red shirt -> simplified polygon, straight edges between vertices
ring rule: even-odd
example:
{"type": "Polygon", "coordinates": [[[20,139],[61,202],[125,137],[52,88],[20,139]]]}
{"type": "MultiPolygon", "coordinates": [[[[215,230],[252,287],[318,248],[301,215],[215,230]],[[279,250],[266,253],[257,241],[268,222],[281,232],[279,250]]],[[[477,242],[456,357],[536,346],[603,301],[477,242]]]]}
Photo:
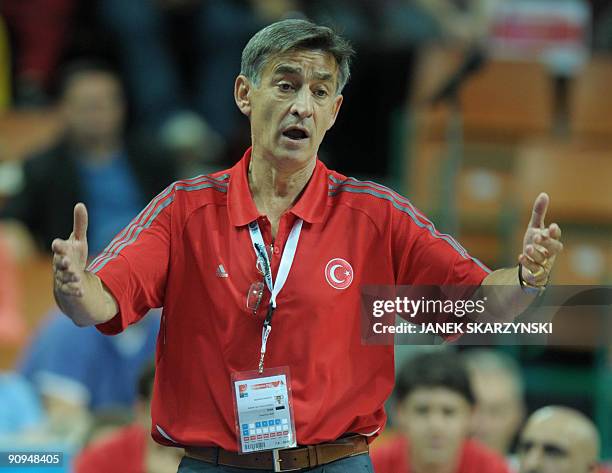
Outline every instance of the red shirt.
{"type": "MultiPolygon", "coordinates": [[[[504,459],[500,456],[474,440],[468,440],[464,442],[460,455],[461,456],[455,473],[511,473],[504,459]]],[[[405,438],[399,437],[380,447],[372,449],[370,456],[376,473],[411,473],[410,465],[409,444],[405,438]]]]}
{"type": "Polygon", "coordinates": [[[104,472],[139,473],[145,473],[145,455],[147,432],[139,425],[135,424],[124,428],[104,439],[89,446],[74,459],[74,473],[100,473],[104,472]]]}
{"type": "MultiPolygon", "coordinates": [[[[363,345],[360,336],[360,284],[479,284],[488,272],[451,238],[442,235],[402,197],[381,185],[353,180],[331,171],[318,160],[313,175],[296,204],[281,217],[272,255],[272,269],[275,276],[287,237],[297,217],[304,221],[293,265],[278,299],[266,356],[266,367],[289,366],[291,377],[297,439],[299,444],[314,444],[335,439],[346,433],[375,434],[385,423],[383,405],[394,385],[393,346],[363,345]],[[339,258],[347,262],[339,266],[331,262],[339,258]]],[[[157,350],[157,371],[152,407],[153,437],[162,444],[217,446],[230,450],[237,450],[230,373],[257,369],[262,327],[270,294],[267,290],[256,316],[246,307],[247,293],[252,283],[264,280],[258,271],[247,223],[258,220],[266,244],[272,242],[270,222],[257,211],[249,190],[247,173],[251,150],[230,170],[174,183],[159,195],[90,265],[116,298],[121,312],[99,328],[103,333],[114,334],[140,319],[150,307],[164,307],[157,350]]]]}

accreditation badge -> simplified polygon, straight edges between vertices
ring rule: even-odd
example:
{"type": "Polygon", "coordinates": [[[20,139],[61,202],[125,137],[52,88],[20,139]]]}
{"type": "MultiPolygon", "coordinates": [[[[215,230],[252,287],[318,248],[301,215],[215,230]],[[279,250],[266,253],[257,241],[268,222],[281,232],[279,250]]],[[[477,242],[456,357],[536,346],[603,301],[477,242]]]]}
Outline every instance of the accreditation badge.
{"type": "Polygon", "coordinates": [[[239,452],[244,453],[295,447],[296,441],[292,400],[291,395],[289,369],[288,367],[264,369],[263,372],[255,371],[232,373],[232,380],[234,405],[239,452]]]}

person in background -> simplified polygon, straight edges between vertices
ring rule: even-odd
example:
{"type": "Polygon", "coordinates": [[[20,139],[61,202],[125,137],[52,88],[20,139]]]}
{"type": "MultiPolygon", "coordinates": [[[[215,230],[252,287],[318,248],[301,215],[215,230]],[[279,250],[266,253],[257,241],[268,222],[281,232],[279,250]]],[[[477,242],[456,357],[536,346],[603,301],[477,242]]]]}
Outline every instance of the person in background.
{"type": "Polygon", "coordinates": [[[20,436],[25,436],[39,429],[44,425],[45,419],[44,411],[35,392],[29,382],[17,373],[11,372],[2,372],[0,375],[0,441],[8,439],[16,439],[20,436]]]}
{"type": "MultiPolygon", "coordinates": [[[[508,457],[516,436],[524,421],[525,417],[524,386],[519,366],[512,358],[498,351],[483,349],[475,349],[464,352],[464,357],[471,379],[476,399],[476,406],[473,427],[474,437],[501,455],[508,457]]],[[[512,466],[516,466],[516,458],[508,458],[512,466]]]]}
{"type": "Polygon", "coordinates": [[[240,52],[250,37],[267,22],[279,19],[299,8],[299,2],[295,0],[133,0],[105,0],[99,3],[99,18],[102,26],[108,30],[119,46],[118,52],[138,122],[145,128],[163,132],[166,125],[171,125],[177,117],[180,121],[185,110],[194,110],[216,136],[229,144],[242,122],[232,100],[231,85],[240,67],[240,52]],[[172,25],[182,25],[182,32],[188,39],[190,73],[195,79],[191,85],[180,67],[180,55],[172,43],[172,25]]]}
{"type": "Polygon", "coordinates": [[[153,356],[159,327],[159,317],[153,314],[145,320],[116,337],[105,337],[92,327],[83,330],[61,315],[55,312],[50,314],[25,351],[19,365],[19,371],[34,387],[44,404],[49,422],[49,430],[58,437],[68,439],[78,445],[83,438],[93,415],[123,414],[131,411],[136,398],[136,384],[143,364],[153,356]]]}
{"type": "Polygon", "coordinates": [[[600,471],[597,463],[599,454],[600,444],[599,434],[593,422],[583,414],[573,409],[559,406],[548,406],[538,410],[530,416],[521,434],[518,447],[518,451],[520,464],[518,473],[596,473],[600,471]]]}
{"type": "Polygon", "coordinates": [[[396,381],[396,426],[401,433],[399,437],[378,448],[373,449],[371,455],[376,473],[506,473],[510,472],[503,458],[477,441],[469,438],[476,401],[467,371],[462,361],[454,353],[447,351],[417,353],[402,366],[396,381]]]}
{"type": "Polygon", "coordinates": [[[4,240],[4,234],[0,228],[0,267],[2,270],[0,273],[0,343],[15,343],[22,342],[25,335],[25,323],[18,308],[18,301],[20,296],[19,289],[19,280],[14,259],[9,247],[4,240]]]}
{"type": "Polygon", "coordinates": [[[15,51],[15,105],[19,107],[36,107],[45,105],[49,88],[69,38],[73,22],[73,15],[78,2],[74,0],[3,0],[0,4],[0,15],[4,16],[8,27],[16,44],[15,51]]]}
{"type": "Polygon", "coordinates": [[[151,423],[150,406],[153,389],[155,368],[152,362],[146,364],[140,375],[138,382],[138,397],[135,404],[135,422],[91,443],[74,459],[74,473],[103,473],[110,472],[133,473],[168,473],[176,471],[183,453],[181,449],[164,447],[154,442],[149,433],[149,428],[151,423]]]}
{"type": "Polygon", "coordinates": [[[68,65],[62,76],[59,89],[59,106],[65,125],[65,132],[57,143],[26,161],[24,167],[24,185],[21,191],[9,200],[0,212],[0,218],[20,221],[29,229],[40,248],[49,252],[54,235],[69,232],[72,227],[72,208],[77,201],[87,201],[91,219],[89,242],[92,253],[102,249],[122,227],[137,215],[142,205],[174,179],[173,163],[146,150],[142,144],[126,140],[124,136],[125,100],[120,81],[114,71],[101,63],[83,60],[68,65]]]}

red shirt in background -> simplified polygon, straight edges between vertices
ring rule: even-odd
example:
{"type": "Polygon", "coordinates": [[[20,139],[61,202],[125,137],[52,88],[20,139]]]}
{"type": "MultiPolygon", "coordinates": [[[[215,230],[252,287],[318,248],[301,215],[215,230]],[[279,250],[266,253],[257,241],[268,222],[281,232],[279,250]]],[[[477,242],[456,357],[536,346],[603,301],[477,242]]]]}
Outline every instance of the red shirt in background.
{"type": "Polygon", "coordinates": [[[149,433],[139,425],[133,424],[118,431],[110,436],[92,444],[86,448],[75,458],[74,467],[74,473],[102,473],[110,472],[133,473],[145,473],[145,461],[146,441],[149,433]]]}
{"type": "MultiPolygon", "coordinates": [[[[504,459],[477,442],[472,440],[467,440],[464,444],[462,449],[460,462],[455,473],[511,473],[504,459]]],[[[380,447],[372,449],[371,456],[375,473],[410,473],[409,443],[404,437],[400,437],[380,447]]]]}

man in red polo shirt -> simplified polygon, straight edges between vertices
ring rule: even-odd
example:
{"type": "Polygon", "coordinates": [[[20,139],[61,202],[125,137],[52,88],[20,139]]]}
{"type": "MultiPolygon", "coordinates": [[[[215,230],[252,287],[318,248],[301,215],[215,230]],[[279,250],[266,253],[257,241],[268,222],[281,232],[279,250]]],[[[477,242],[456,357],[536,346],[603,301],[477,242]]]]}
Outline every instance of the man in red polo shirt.
{"type": "Polygon", "coordinates": [[[150,203],[87,268],[86,211],[81,203],[74,208],[74,231],[68,240],[54,240],[55,297],[61,309],[79,325],[96,324],[103,333],[113,334],[138,321],[151,307],[164,307],[157,353],[157,369],[152,411],[152,435],[161,444],[186,447],[186,455],[180,471],[197,471],[208,464],[281,471],[311,468],[334,461],[338,472],[370,467],[366,439],[375,436],[385,423],[383,404],[394,385],[393,346],[364,346],[360,340],[360,285],[427,284],[508,285],[507,297],[517,311],[527,306],[546,283],[557,253],[562,250],[558,225],[543,226],[548,197],[543,193],[536,201],[519,260],[522,266],[491,272],[462,248],[452,237],[440,233],[409,201],[384,186],[352,179],[327,169],[316,157],[325,132],[333,126],[343,100],[341,92],[349,76],[350,45],[330,29],[302,20],[284,20],[260,30],[245,47],[234,91],[236,104],[251,122],[252,146],[231,170],[174,183],[150,203]]]}
{"type": "Polygon", "coordinates": [[[73,471],[79,473],[119,472],[124,473],[165,473],[176,470],[182,456],[180,450],[164,448],[152,440],[149,433],[150,419],[150,405],[153,388],[155,369],[152,362],[142,369],[138,382],[138,398],[135,405],[135,421],[131,424],[121,428],[89,444],[74,460],[73,471]]]}
{"type": "Polygon", "coordinates": [[[396,382],[396,418],[401,435],[382,446],[373,450],[372,459],[376,473],[510,473],[504,458],[478,441],[469,438],[475,404],[475,398],[466,367],[454,352],[442,351],[415,355],[402,366],[396,382]]]}

